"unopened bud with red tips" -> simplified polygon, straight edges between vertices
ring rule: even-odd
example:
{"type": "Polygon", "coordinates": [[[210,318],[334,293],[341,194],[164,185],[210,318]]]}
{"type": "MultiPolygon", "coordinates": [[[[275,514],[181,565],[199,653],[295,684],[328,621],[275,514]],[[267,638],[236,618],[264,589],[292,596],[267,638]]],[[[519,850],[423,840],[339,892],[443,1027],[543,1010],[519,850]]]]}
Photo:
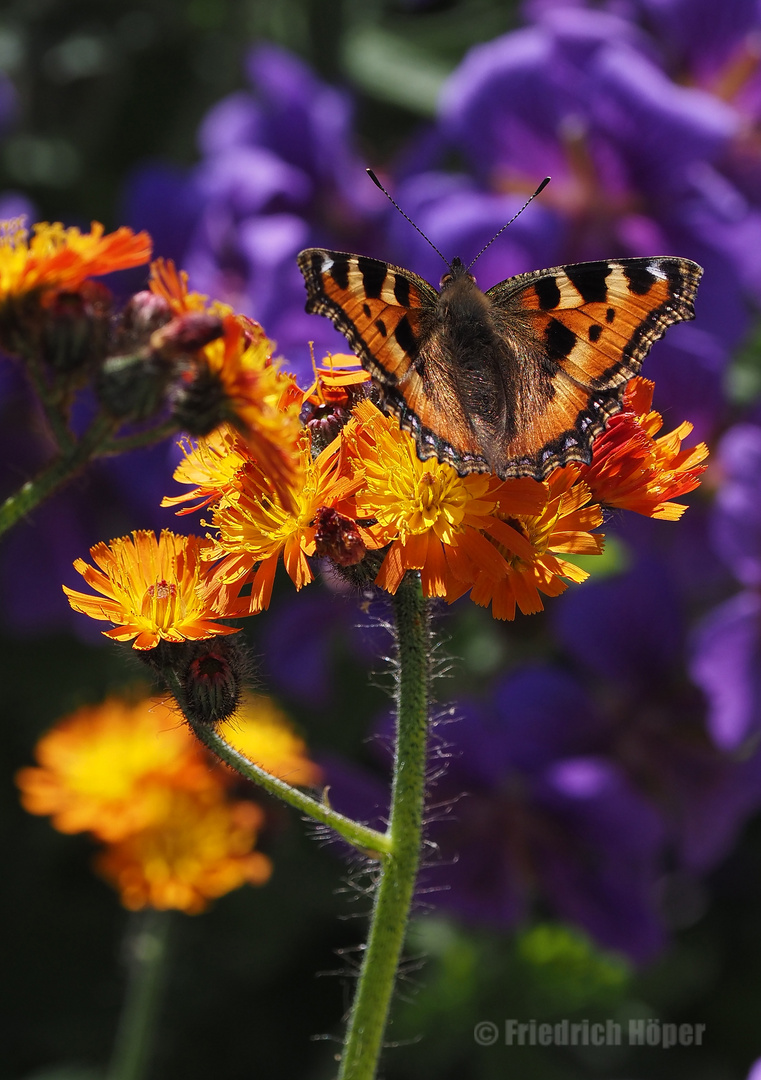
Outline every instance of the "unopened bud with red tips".
{"type": "Polygon", "coordinates": [[[327,557],[341,567],[355,566],[365,557],[367,550],[355,522],[349,518],[328,507],[320,507],[315,517],[315,554],[319,557],[327,557]]]}
{"type": "Polygon", "coordinates": [[[195,353],[204,346],[222,336],[224,329],[222,320],[219,316],[202,312],[188,312],[173,319],[153,332],[150,338],[150,346],[156,352],[167,357],[184,356],[195,353]]]}
{"type": "Polygon", "coordinates": [[[140,658],[157,673],[171,693],[175,695],[185,715],[194,724],[214,725],[232,717],[240,705],[244,689],[250,678],[251,660],[244,643],[236,636],[195,641],[173,642],[161,641],[157,647],[141,654],[140,658]]]}
{"type": "Polygon", "coordinates": [[[120,331],[125,338],[143,344],[152,333],[172,320],[173,314],[170,304],[165,298],[148,290],[143,290],[133,295],[126,304],[121,314],[120,325],[120,331]]]}
{"type": "Polygon", "coordinates": [[[341,405],[330,403],[314,404],[308,401],[302,409],[300,419],[310,434],[312,452],[315,457],[330,444],[350,418],[350,411],[341,405]]]}

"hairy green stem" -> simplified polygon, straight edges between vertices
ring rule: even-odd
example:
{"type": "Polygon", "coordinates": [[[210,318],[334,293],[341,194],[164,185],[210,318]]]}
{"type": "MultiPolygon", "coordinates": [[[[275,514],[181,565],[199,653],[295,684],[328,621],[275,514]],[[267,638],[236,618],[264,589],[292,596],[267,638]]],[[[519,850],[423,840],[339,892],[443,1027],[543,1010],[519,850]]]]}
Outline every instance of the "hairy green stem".
{"type": "Polygon", "coordinates": [[[397,971],[405,936],[420,858],[426,771],[430,653],[430,633],[428,607],[418,576],[408,574],[394,598],[398,647],[399,678],[397,712],[397,729],[389,827],[390,852],[381,867],[369,934],[347,1031],[338,1080],[373,1080],[376,1074],[397,971]]]}
{"type": "Polygon", "coordinates": [[[132,916],[133,924],[128,942],[128,959],[129,969],[127,991],[120,1019],[113,1052],[106,1075],[106,1080],[140,1080],[147,1075],[151,1062],[157,1016],[165,980],[171,915],[167,912],[149,910],[132,916]]]}

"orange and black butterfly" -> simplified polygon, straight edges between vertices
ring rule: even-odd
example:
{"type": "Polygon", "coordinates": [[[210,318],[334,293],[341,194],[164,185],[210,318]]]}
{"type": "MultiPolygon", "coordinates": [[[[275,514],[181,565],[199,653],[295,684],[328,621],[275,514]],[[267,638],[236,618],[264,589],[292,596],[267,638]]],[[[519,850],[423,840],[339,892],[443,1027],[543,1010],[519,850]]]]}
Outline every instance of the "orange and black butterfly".
{"type": "Polygon", "coordinates": [[[543,480],[556,466],[592,460],[592,444],[611,416],[620,411],[625,384],[638,373],[650,348],[672,323],[694,318],[693,302],[703,269],[694,262],[676,257],[633,258],[573,264],[517,275],[482,292],[461,260],[456,257],[441,282],[440,292],[413,272],[372,258],[311,247],[297,257],[308,292],[306,311],[326,315],[345,336],[380,389],[383,405],[415,439],[419,458],[448,462],[461,474],[490,471],[502,478],[528,476],[543,480]]]}

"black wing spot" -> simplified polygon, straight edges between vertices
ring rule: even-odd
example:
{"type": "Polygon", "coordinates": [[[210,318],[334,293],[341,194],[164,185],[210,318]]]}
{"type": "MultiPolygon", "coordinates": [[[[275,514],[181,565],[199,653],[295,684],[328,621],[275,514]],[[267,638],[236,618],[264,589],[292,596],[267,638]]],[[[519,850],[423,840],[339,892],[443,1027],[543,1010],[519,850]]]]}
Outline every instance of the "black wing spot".
{"type": "Polygon", "coordinates": [[[555,276],[538,279],[534,284],[534,288],[539,304],[541,310],[550,310],[556,308],[560,302],[560,292],[555,276]]]}
{"type": "Polygon", "coordinates": [[[563,268],[569,279],[581,296],[585,303],[599,302],[601,303],[607,300],[607,291],[606,279],[612,269],[610,263],[603,261],[598,261],[566,266],[563,268]]]}
{"type": "Polygon", "coordinates": [[[394,296],[399,305],[403,307],[409,307],[410,293],[410,284],[408,280],[399,274],[395,274],[394,281],[394,296]]]}
{"type": "Polygon", "coordinates": [[[556,364],[569,356],[577,340],[576,334],[557,319],[551,319],[545,333],[545,343],[549,360],[556,364]]]}
{"type": "Polygon", "coordinates": [[[388,332],[385,324],[383,320],[379,318],[375,321],[375,325],[380,334],[385,338],[388,332]]]}
{"type": "Polygon", "coordinates": [[[615,317],[615,309],[609,306],[606,311],[606,320],[609,324],[613,322],[615,317]]]}
{"type": "Polygon", "coordinates": [[[387,269],[385,265],[375,260],[360,256],[357,261],[358,268],[362,276],[366,296],[370,299],[376,299],[380,298],[382,288],[387,276],[387,269]]]}
{"type": "Polygon", "coordinates": [[[596,343],[600,338],[602,331],[602,327],[597,324],[591,324],[589,328],[588,335],[590,342],[596,343]]]}
{"type": "Polygon", "coordinates": [[[334,255],[332,258],[332,264],[330,267],[330,276],[339,287],[344,290],[348,289],[349,281],[349,260],[344,256],[334,255]]]}
{"type": "Polygon", "coordinates": [[[364,316],[369,319],[371,316],[371,310],[368,304],[364,303],[362,308],[364,316]]]}
{"type": "Polygon", "coordinates": [[[635,294],[643,296],[647,294],[658,279],[651,271],[647,265],[633,261],[627,265],[623,266],[624,273],[631,289],[635,294]]]}
{"type": "Polygon", "coordinates": [[[405,314],[398,323],[394,333],[394,336],[399,346],[410,356],[414,356],[416,352],[417,342],[408,318],[405,314]]]}

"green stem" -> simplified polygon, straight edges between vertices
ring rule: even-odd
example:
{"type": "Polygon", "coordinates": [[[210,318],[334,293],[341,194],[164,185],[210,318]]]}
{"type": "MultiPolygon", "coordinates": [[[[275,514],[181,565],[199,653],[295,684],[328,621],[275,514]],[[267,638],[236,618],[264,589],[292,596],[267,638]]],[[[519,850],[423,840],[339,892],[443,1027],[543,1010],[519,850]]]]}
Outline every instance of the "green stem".
{"type": "Polygon", "coordinates": [[[133,926],[129,942],[129,971],[127,991],[120,1019],[112,1057],[106,1074],[107,1080],[143,1080],[150,1066],[159,1004],[165,982],[168,938],[171,919],[169,913],[148,910],[132,918],[139,921],[133,926]]]}
{"type": "Polygon", "coordinates": [[[420,858],[426,771],[430,634],[427,604],[418,577],[408,574],[394,599],[398,644],[399,677],[395,758],[388,837],[391,845],[390,854],[381,867],[369,935],[343,1050],[339,1080],[372,1080],[376,1075],[396,974],[405,936],[420,858]]]}
{"type": "Polygon", "coordinates": [[[100,452],[112,429],[112,421],[101,417],[96,419],[88,430],[76,444],[67,452],[58,457],[36,477],[26,483],[0,506],[0,536],[2,535],[76,474],[94,457],[100,452]]]}
{"type": "MultiPolygon", "coordinates": [[[[390,842],[387,835],[354,821],[332,809],[327,802],[320,801],[268,772],[245,757],[242,753],[231,746],[210,726],[187,718],[195,734],[213,753],[243,776],[313,819],[330,827],[351,844],[372,857],[379,858],[390,850],[390,842]]],[[[182,703],[180,687],[174,686],[173,690],[178,703],[182,703]]]]}

